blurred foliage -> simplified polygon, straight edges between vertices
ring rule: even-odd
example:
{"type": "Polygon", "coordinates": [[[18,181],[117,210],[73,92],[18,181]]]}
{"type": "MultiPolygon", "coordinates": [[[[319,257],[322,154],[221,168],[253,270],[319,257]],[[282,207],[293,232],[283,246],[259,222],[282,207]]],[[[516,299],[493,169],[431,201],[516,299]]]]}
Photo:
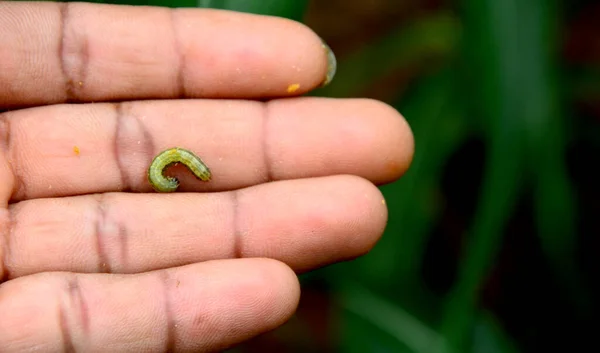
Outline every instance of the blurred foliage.
{"type": "Polygon", "coordinates": [[[175,8],[188,7],[196,7],[220,9],[277,16],[284,17],[300,21],[305,11],[308,4],[308,0],[295,0],[291,1],[269,0],[252,1],[240,0],[178,0],[174,1],[162,0],[128,0],[124,1],[114,0],[92,0],[88,2],[112,4],[121,4],[151,6],[159,6],[175,8]]]}
{"type": "MultiPolygon", "coordinates": [[[[354,261],[333,266],[302,276],[303,302],[296,317],[279,330],[235,349],[241,351],[268,351],[275,340],[277,351],[410,352],[528,352],[554,350],[576,351],[594,343],[593,329],[599,305],[591,300],[598,289],[598,199],[600,174],[586,167],[600,153],[600,57],[584,47],[600,48],[593,15],[583,24],[571,54],[577,58],[569,62],[564,50],[569,34],[569,23],[586,18],[586,10],[600,17],[600,8],[591,1],[511,0],[420,1],[387,1],[387,7],[427,4],[342,57],[338,56],[338,72],[332,84],[311,94],[335,97],[379,96],[402,112],[412,127],[416,142],[414,162],[401,181],[381,187],[389,206],[389,223],[383,238],[371,253],[354,261]]],[[[212,7],[306,20],[307,9],[329,6],[372,6],[374,2],[309,2],[305,0],[190,0],[166,1],[124,1],[124,3],[178,7],[212,7]]],[[[329,12],[327,22],[337,14],[329,12]]]]}

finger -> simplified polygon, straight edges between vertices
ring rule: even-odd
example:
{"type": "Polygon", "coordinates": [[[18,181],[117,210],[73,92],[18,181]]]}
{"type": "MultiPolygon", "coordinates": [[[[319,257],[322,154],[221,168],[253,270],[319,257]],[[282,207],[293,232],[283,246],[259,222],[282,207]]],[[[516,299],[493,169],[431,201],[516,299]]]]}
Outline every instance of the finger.
{"type": "Polygon", "coordinates": [[[354,176],[333,176],[270,183],[232,192],[204,194],[189,193],[160,195],[119,193],[90,196],[25,201],[11,206],[9,222],[0,225],[0,229],[7,229],[5,246],[0,246],[0,254],[4,253],[4,266],[0,266],[0,275],[8,279],[46,271],[135,273],[215,259],[250,257],[266,257],[280,260],[299,273],[363,255],[372,248],[383,232],[387,219],[387,211],[382,194],[373,184],[354,176]]]}
{"type": "Polygon", "coordinates": [[[0,142],[4,140],[5,149],[0,149],[0,178],[7,181],[0,186],[0,199],[16,201],[41,197],[52,197],[115,191],[152,192],[147,175],[152,158],[162,150],[177,146],[194,151],[212,170],[212,180],[206,183],[197,180],[181,166],[172,171],[181,181],[180,191],[220,191],[244,187],[268,181],[339,174],[355,174],[378,184],[394,181],[408,169],[413,153],[413,140],[410,128],[397,111],[382,103],[371,100],[346,100],[311,98],[295,98],[268,102],[199,100],[138,102],[125,104],[61,105],[15,111],[0,115],[0,142]]]}
{"type": "Polygon", "coordinates": [[[46,3],[0,2],[0,35],[3,39],[3,54],[0,58],[0,107],[88,101],[121,100],[150,98],[201,97],[263,97],[299,95],[332,79],[336,59],[315,33],[302,24],[281,18],[205,9],[176,9],[106,5],[82,3],[46,3]]]}
{"type": "Polygon", "coordinates": [[[139,275],[120,275],[49,273],[26,277],[4,283],[0,288],[0,340],[4,352],[20,352],[36,350],[46,352],[107,352],[137,352],[144,351],[201,352],[218,351],[276,327],[288,319],[296,308],[299,296],[299,285],[294,273],[281,263],[266,259],[239,259],[224,261],[216,261],[139,275]]]}

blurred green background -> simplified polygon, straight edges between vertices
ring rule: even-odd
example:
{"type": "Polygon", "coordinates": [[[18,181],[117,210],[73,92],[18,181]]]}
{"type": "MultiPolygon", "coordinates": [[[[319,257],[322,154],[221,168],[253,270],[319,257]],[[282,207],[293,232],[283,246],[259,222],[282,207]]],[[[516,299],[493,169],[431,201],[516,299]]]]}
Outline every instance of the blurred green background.
{"type": "Polygon", "coordinates": [[[600,155],[600,5],[597,1],[500,0],[253,0],[201,0],[161,1],[104,1],[108,2],[181,7],[211,7],[282,16],[304,22],[324,38],[338,56],[338,72],[332,84],[311,94],[334,97],[371,97],[390,103],[408,119],[416,139],[416,154],[410,170],[400,181],[381,187],[389,204],[390,218],[386,233],[369,255],[301,276],[303,291],[299,312],[285,326],[237,347],[230,352],[517,352],[584,351],[596,345],[599,282],[600,216],[600,171],[592,168],[600,155]]]}

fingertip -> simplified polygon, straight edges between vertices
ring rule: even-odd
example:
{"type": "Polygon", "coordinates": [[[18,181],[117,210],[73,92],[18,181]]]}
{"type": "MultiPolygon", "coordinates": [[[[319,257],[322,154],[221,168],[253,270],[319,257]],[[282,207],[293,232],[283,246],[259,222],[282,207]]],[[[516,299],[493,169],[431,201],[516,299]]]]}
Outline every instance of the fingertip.
{"type": "Polygon", "coordinates": [[[305,75],[313,79],[308,86],[302,86],[298,85],[296,90],[292,88],[296,85],[292,83],[288,87],[288,93],[292,96],[296,96],[316,88],[327,86],[333,80],[337,70],[337,59],[332,49],[314,30],[304,23],[285,18],[276,18],[282,22],[282,28],[288,28],[289,32],[296,38],[293,45],[294,51],[297,55],[297,61],[304,64],[305,68],[292,64],[291,67],[295,72],[304,72],[305,75]],[[309,59],[311,55],[315,58],[312,60],[309,59]]]}
{"type": "Polygon", "coordinates": [[[379,136],[372,136],[383,146],[387,146],[386,150],[387,154],[382,156],[381,162],[383,165],[382,182],[391,182],[396,180],[405,174],[409,168],[412,162],[414,154],[414,136],[411,128],[407,121],[401,113],[389,104],[375,100],[368,100],[373,110],[375,115],[380,117],[379,136]]]}
{"type": "Polygon", "coordinates": [[[353,175],[337,175],[324,177],[274,182],[243,191],[238,197],[238,232],[245,235],[240,247],[244,257],[265,256],[283,261],[298,273],[304,272],[336,262],[355,258],[369,252],[381,236],[387,221],[387,209],[381,193],[374,184],[363,178],[353,175]],[[265,209],[272,210],[268,216],[269,222],[263,222],[265,209]],[[258,202],[261,206],[255,207],[258,202]]]}
{"type": "Polygon", "coordinates": [[[382,236],[387,224],[388,216],[388,211],[385,199],[380,190],[371,182],[361,177],[353,175],[339,176],[337,188],[345,192],[339,195],[342,199],[338,201],[340,205],[346,206],[337,213],[340,222],[351,222],[354,223],[341,228],[345,233],[340,239],[337,249],[340,253],[341,258],[353,259],[364,255],[372,249],[382,236]],[[347,185],[342,186],[342,183],[347,185]]]}
{"type": "Polygon", "coordinates": [[[198,21],[198,12],[190,10],[179,10],[176,15],[180,44],[184,51],[186,74],[185,87],[188,94],[203,96],[201,93],[209,86],[212,97],[246,98],[250,96],[248,92],[253,92],[251,97],[289,97],[302,95],[318,87],[328,80],[330,71],[329,67],[328,52],[324,49],[322,40],[312,29],[302,23],[286,18],[228,11],[202,9],[202,21],[198,21]],[[215,32],[221,38],[228,38],[224,41],[215,39],[215,32]],[[212,52],[207,58],[207,45],[212,52]]]}
{"type": "Polygon", "coordinates": [[[187,288],[192,295],[176,302],[178,317],[182,317],[180,334],[189,339],[197,337],[206,337],[202,342],[187,341],[186,349],[203,349],[218,350],[233,346],[262,333],[273,330],[287,321],[294,313],[298,305],[300,292],[299,282],[294,272],[282,262],[266,258],[246,258],[227,260],[215,260],[188,266],[188,269],[203,269],[199,271],[187,272],[187,282],[195,281],[187,288]]]}
{"type": "Polygon", "coordinates": [[[268,326],[266,329],[271,329],[279,326],[288,320],[294,313],[298,305],[300,298],[300,286],[298,278],[295,272],[288,266],[282,262],[268,258],[256,258],[252,259],[246,259],[243,261],[250,261],[255,268],[256,276],[254,294],[262,290],[264,295],[261,299],[264,304],[265,312],[271,311],[270,320],[265,322],[268,326]]]}
{"type": "Polygon", "coordinates": [[[352,155],[361,156],[363,161],[361,165],[362,171],[359,175],[377,184],[383,184],[393,182],[402,176],[408,169],[412,161],[414,150],[414,138],[410,127],[405,119],[395,108],[384,102],[373,99],[361,98],[347,102],[345,109],[349,112],[346,116],[348,126],[344,128],[361,137],[354,140],[355,144],[352,148],[352,155]],[[349,126],[354,123],[354,127],[349,126]]]}
{"type": "Polygon", "coordinates": [[[204,351],[224,349],[279,326],[289,319],[296,309],[299,299],[299,282],[294,272],[281,262],[264,258],[221,260],[209,261],[166,270],[134,275],[47,273],[28,276],[9,281],[0,288],[0,340],[7,351],[22,351],[37,347],[45,351],[54,351],[66,347],[75,347],[85,351],[101,350],[109,346],[114,350],[140,350],[167,346],[173,350],[204,351]]]}

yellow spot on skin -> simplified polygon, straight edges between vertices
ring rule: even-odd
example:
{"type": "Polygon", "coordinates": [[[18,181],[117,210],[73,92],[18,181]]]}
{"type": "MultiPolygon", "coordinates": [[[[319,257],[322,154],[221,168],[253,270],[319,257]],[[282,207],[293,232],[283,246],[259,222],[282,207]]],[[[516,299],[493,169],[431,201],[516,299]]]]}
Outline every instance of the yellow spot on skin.
{"type": "Polygon", "coordinates": [[[293,93],[297,91],[300,87],[300,84],[296,83],[294,84],[290,84],[287,88],[287,92],[289,93],[293,93]]]}
{"type": "Polygon", "coordinates": [[[77,155],[80,155],[80,150],[78,146],[74,146],[73,148],[73,152],[77,155]]]}
{"type": "Polygon", "coordinates": [[[381,199],[383,200],[381,201],[384,206],[386,203],[385,199],[381,199]]]}

